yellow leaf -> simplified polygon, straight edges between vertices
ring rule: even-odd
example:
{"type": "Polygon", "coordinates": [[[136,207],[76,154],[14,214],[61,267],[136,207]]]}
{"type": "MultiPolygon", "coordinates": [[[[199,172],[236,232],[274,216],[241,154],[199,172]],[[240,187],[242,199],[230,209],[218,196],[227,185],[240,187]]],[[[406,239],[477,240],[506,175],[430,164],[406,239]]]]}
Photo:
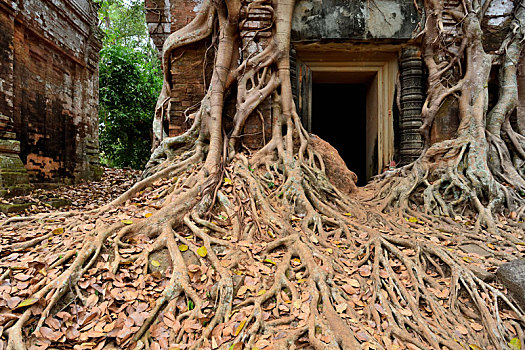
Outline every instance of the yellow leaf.
{"type": "Polygon", "coordinates": [[[272,265],[276,265],[276,263],[270,259],[268,258],[267,258],[263,260],[264,262],[274,264],[272,265]]]}
{"type": "Polygon", "coordinates": [[[297,283],[304,283],[305,281],[305,279],[301,279],[297,280],[297,283]]]}
{"type": "Polygon", "coordinates": [[[474,344],[469,344],[469,348],[472,350],[484,350],[478,346],[474,344]]]}
{"type": "Polygon", "coordinates": [[[188,250],[188,246],[183,244],[182,244],[178,246],[179,250],[182,252],[186,251],[188,250]]]}
{"type": "Polygon", "coordinates": [[[347,216],[351,217],[353,215],[350,213],[344,213],[345,216],[347,216]]]}
{"type": "Polygon", "coordinates": [[[490,243],[487,243],[487,246],[491,249],[495,250],[496,249],[494,245],[490,243]]]}
{"type": "Polygon", "coordinates": [[[246,322],[246,320],[242,320],[244,321],[241,321],[239,325],[235,331],[234,336],[237,336],[241,331],[243,329],[246,322]]]}
{"type": "Polygon", "coordinates": [[[406,220],[412,223],[417,223],[418,221],[418,219],[414,217],[410,217],[406,220]]]}
{"type": "Polygon", "coordinates": [[[270,230],[269,229],[268,233],[270,237],[275,238],[275,237],[274,233],[270,230]]]}
{"type": "Polygon", "coordinates": [[[197,254],[202,257],[206,257],[207,253],[207,251],[206,247],[203,246],[197,249],[197,254]]]}
{"type": "Polygon", "coordinates": [[[521,343],[519,338],[515,337],[511,339],[511,340],[508,344],[512,350],[521,350],[521,343]]]}
{"type": "Polygon", "coordinates": [[[52,232],[53,234],[58,235],[64,233],[64,228],[60,227],[59,228],[55,228],[52,232]]]}
{"type": "Polygon", "coordinates": [[[465,256],[464,258],[463,256],[463,260],[470,263],[471,261],[472,263],[472,259],[469,257],[465,256]]]}
{"type": "Polygon", "coordinates": [[[516,244],[518,245],[525,246],[525,242],[517,242],[516,244]]]}
{"type": "Polygon", "coordinates": [[[122,220],[121,222],[124,224],[129,225],[133,224],[133,221],[131,220],[122,220]]]}
{"type": "Polygon", "coordinates": [[[159,261],[155,260],[151,260],[151,265],[153,265],[155,267],[159,267],[160,265],[159,261]]]}
{"type": "Polygon", "coordinates": [[[224,178],[224,183],[227,185],[232,185],[232,180],[228,178],[224,178]]]}
{"type": "Polygon", "coordinates": [[[18,304],[19,305],[15,308],[20,308],[30,306],[36,303],[39,299],[35,298],[29,298],[25,300],[24,300],[18,304]]]}
{"type": "Polygon", "coordinates": [[[145,216],[145,218],[148,218],[152,216],[154,214],[150,213],[146,213],[145,216]]]}
{"type": "Polygon", "coordinates": [[[298,258],[293,258],[292,261],[294,261],[296,263],[300,264],[301,262],[302,261],[298,258]]]}
{"type": "Polygon", "coordinates": [[[260,296],[266,293],[266,290],[262,289],[259,291],[258,291],[256,295],[259,296],[260,296]]]}

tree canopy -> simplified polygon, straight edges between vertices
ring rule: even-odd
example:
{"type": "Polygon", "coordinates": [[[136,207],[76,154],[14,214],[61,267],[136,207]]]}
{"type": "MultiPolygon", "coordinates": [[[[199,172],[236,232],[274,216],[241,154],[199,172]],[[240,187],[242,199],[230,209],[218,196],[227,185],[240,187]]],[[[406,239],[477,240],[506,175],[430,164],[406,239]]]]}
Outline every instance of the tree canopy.
{"type": "Polygon", "coordinates": [[[161,85],[161,71],[157,51],[151,42],[145,25],[143,1],[134,1],[130,3],[118,0],[102,2],[99,10],[102,29],[105,34],[99,70],[99,89],[100,109],[99,113],[100,127],[100,143],[102,154],[102,161],[111,166],[124,167],[128,166],[137,169],[143,168],[150,155],[151,139],[151,126],[155,104],[161,85]]]}

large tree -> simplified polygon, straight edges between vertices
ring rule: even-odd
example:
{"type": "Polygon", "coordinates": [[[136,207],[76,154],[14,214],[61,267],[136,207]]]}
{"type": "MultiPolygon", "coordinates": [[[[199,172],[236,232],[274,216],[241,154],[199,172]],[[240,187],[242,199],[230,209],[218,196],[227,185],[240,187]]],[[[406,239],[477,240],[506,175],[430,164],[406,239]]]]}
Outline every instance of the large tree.
{"type": "MultiPolygon", "coordinates": [[[[524,1],[515,3],[514,21],[497,58],[484,53],[480,21],[489,2],[465,0],[449,13],[455,18],[462,43],[452,52],[443,45],[443,2],[425,0],[421,47],[429,74],[428,96],[422,112],[425,148],[417,162],[384,176],[368,188],[375,191],[367,203],[341,192],[327,180],[325,162],[298,117],[292,96],[289,53],[293,0],[256,0],[251,2],[206,0],[192,23],[168,37],[163,50],[164,85],[158,104],[154,131],[158,139],[145,178],[117,200],[92,213],[65,213],[68,231],[94,218],[103,218],[94,230],[69,236],[68,244],[53,244],[35,255],[61,252],[64,256],[44,269],[49,277],[41,277],[26,304],[17,308],[23,312],[6,324],[10,349],[26,349],[26,335],[34,330],[32,341],[59,341],[63,331],[67,340],[93,320],[90,315],[101,316],[109,309],[116,318],[108,329],[101,325],[97,334],[106,334],[122,348],[261,348],[269,344],[278,349],[308,347],[318,349],[400,348],[441,349],[506,349],[523,341],[524,314],[491,279],[492,275],[472,262],[473,257],[462,254],[458,248],[462,243],[489,245],[500,260],[512,258],[521,249],[523,202],[523,168],[525,138],[513,131],[508,120],[516,105],[516,66],[523,44],[524,1]],[[190,129],[180,136],[164,138],[160,121],[168,111],[173,53],[182,46],[211,36],[215,55],[212,77],[190,129]],[[238,141],[247,117],[268,97],[272,105],[271,141],[253,153],[242,150],[238,141]],[[246,55],[240,34],[248,14],[262,8],[273,14],[272,35],[264,50],[246,55]],[[458,98],[461,122],[456,138],[430,145],[428,130],[447,95],[458,98]],[[500,90],[497,104],[488,112],[487,87],[490,70],[495,60],[500,60],[500,90]],[[156,210],[142,219],[121,220],[130,210],[129,202],[145,196],[156,210]],[[142,304],[123,292],[127,285],[145,289],[145,280],[157,289],[156,297],[142,304]],[[232,90],[237,99],[233,125],[226,130],[225,100],[232,90]],[[460,222],[458,207],[478,220],[473,226],[460,222]],[[75,326],[62,310],[76,310],[80,325],[75,326]],[[69,294],[84,305],[62,305],[69,294]],[[166,262],[151,258],[164,250],[166,262]],[[166,276],[154,269],[167,263],[166,276]],[[504,226],[498,220],[513,211],[504,226]]],[[[21,252],[55,236],[52,232],[32,240],[4,246],[5,251],[21,252]]],[[[25,275],[41,271],[42,266],[33,264],[25,275]]],[[[487,259],[485,268],[494,266],[494,261],[487,259]]],[[[6,270],[3,279],[14,272],[6,270]]]]}

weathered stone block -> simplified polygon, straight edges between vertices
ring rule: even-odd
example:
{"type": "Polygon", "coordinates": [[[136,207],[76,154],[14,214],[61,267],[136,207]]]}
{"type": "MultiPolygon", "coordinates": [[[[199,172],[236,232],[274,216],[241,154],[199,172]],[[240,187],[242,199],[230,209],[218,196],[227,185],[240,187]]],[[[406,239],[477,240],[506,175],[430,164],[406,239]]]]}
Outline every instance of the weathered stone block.
{"type": "Polygon", "coordinates": [[[521,307],[525,309],[525,259],[517,259],[504,264],[499,267],[496,274],[501,283],[511,292],[513,296],[519,303],[521,307]]]}
{"type": "Polygon", "coordinates": [[[0,139],[0,153],[12,153],[19,154],[20,152],[20,142],[16,140],[14,140],[0,139]]]}
{"type": "Polygon", "coordinates": [[[68,199],[58,198],[53,198],[49,200],[44,203],[46,204],[53,207],[58,209],[58,208],[71,205],[72,203],[72,201],[68,199]]]}
{"type": "Polygon", "coordinates": [[[30,190],[28,174],[22,162],[17,154],[0,154],[0,197],[5,197],[25,194],[30,190]]]}
{"type": "Polygon", "coordinates": [[[0,204],[0,211],[7,214],[8,213],[12,213],[21,212],[31,207],[31,205],[36,204],[31,202],[26,202],[28,203],[12,204],[0,204]]]}

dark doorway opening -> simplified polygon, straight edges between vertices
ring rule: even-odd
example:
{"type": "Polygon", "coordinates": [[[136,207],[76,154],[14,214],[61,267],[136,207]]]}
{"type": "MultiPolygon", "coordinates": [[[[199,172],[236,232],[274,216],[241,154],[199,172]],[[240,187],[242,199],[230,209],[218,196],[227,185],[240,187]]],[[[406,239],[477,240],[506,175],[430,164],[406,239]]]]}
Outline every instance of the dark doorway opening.
{"type": "Polygon", "coordinates": [[[367,123],[366,106],[367,86],[363,84],[319,83],[314,83],[312,87],[312,118],[311,131],[335,147],[349,169],[356,173],[358,177],[358,186],[364,186],[367,182],[367,161],[366,157],[367,141],[367,123]]]}

